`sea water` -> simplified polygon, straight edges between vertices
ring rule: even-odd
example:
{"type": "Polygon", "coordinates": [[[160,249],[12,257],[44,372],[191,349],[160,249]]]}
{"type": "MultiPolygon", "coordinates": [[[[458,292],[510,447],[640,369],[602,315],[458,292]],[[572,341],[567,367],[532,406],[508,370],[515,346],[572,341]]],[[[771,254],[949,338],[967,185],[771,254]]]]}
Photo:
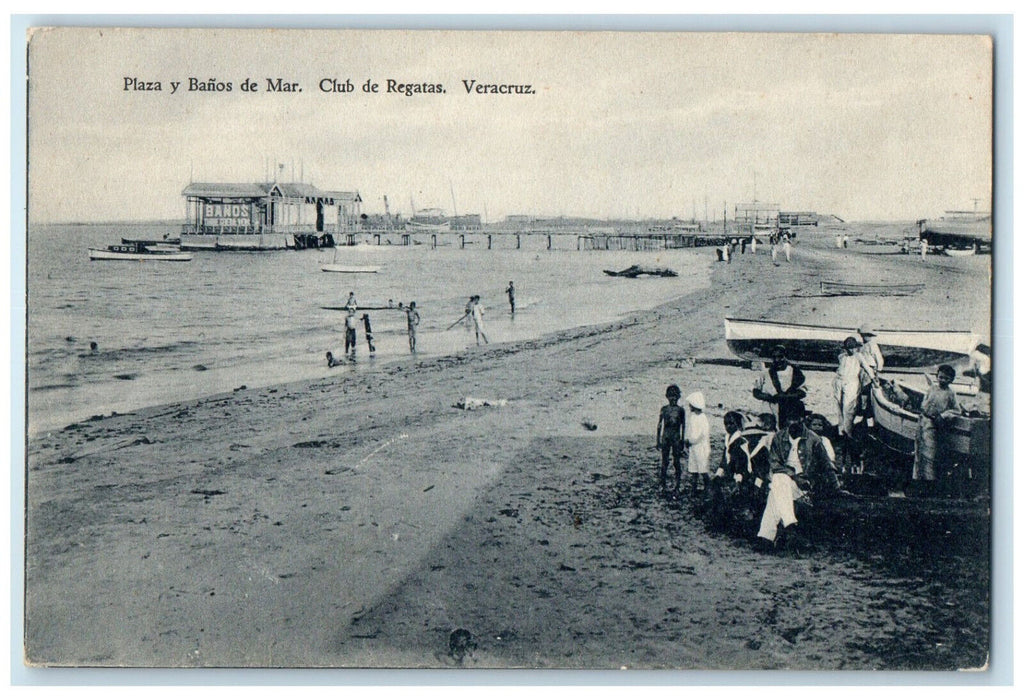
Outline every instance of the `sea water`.
{"type": "Polygon", "coordinates": [[[236,389],[355,372],[376,371],[386,364],[410,359],[405,314],[399,310],[368,310],[377,351],[370,357],[360,320],[356,361],[328,369],[324,354],[344,355],[344,313],[321,308],[342,305],[352,291],[361,307],[416,302],[421,315],[416,358],[463,352],[477,346],[471,324],[464,322],[448,328],[463,315],[469,296],[479,294],[485,310],[485,331],[491,344],[532,339],[554,331],[614,320],[636,310],[649,308],[707,285],[710,257],[707,249],[646,252],[576,251],[576,236],[554,236],[549,250],[546,236],[523,236],[518,250],[513,236],[494,236],[491,250],[484,235],[468,236],[465,248],[457,235],[438,236],[451,244],[433,248],[427,235],[419,245],[354,246],[330,250],[246,252],[196,252],[191,262],[90,261],[86,250],[120,242],[122,237],[159,239],[174,226],[150,224],[31,225],[28,236],[27,400],[29,434],[57,429],[92,416],[193,399],[236,389]],[[627,279],[604,275],[603,269],[620,270],[634,264],[665,266],[677,270],[679,277],[627,279]],[[379,267],[377,274],[322,273],[321,264],[332,262],[379,267]],[[511,314],[505,291],[510,280],[516,284],[516,314],[511,314]]]}

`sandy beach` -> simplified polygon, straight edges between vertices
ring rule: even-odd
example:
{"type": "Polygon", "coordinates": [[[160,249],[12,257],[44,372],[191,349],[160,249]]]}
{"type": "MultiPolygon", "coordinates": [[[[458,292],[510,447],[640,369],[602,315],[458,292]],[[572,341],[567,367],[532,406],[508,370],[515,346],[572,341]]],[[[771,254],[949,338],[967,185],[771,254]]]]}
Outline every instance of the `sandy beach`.
{"type": "MultiPolygon", "coordinates": [[[[989,257],[962,259],[891,254],[893,247],[858,245],[838,251],[827,234],[808,233],[794,249],[792,262],[773,267],[763,247],[728,264],[710,262],[710,287],[613,323],[564,331],[537,340],[489,346],[442,358],[401,360],[372,375],[336,369],[315,380],[257,388],[85,421],[32,439],[27,449],[26,658],[32,664],[61,666],[676,669],[958,669],[984,666],[989,647],[989,525],[985,504],[943,505],[938,515],[911,504],[928,534],[898,518],[851,519],[848,536],[821,536],[811,551],[785,557],[758,553],[749,541],[710,532],[686,505],[659,497],[654,431],[666,384],[705,393],[713,434],[713,460],[720,453],[725,410],[763,410],[751,396],[752,370],[687,360],[730,358],[723,336],[723,316],[838,325],[990,331],[989,257]],[[818,281],[837,277],[848,282],[923,282],[925,290],[911,297],[821,297],[818,281]],[[452,405],[468,396],[508,402],[468,412],[452,405]],[[450,644],[456,629],[468,630],[465,644],[450,644]]],[[[835,420],[829,373],[809,373],[809,406],[835,420]]]]}

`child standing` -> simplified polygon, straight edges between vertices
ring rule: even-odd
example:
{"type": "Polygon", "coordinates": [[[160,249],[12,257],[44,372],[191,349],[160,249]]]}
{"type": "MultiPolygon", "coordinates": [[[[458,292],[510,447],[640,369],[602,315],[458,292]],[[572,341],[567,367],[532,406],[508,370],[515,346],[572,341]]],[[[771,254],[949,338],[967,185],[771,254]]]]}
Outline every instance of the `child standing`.
{"type": "Polygon", "coordinates": [[[691,480],[691,496],[696,496],[699,480],[705,490],[708,485],[709,478],[710,444],[710,427],[704,411],[705,407],[705,400],[703,394],[699,391],[691,394],[686,398],[686,402],[690,408],[690,415],[685,427],[685,443],[688,448],[689,455],[688,462],[688,470],[691,480]]]}
{"type": "Polygon", "coordinates": [[[662,451],[660,475],[660,486],[663,493],[667,491],[667,469],[669,458],[671,453],[675,474],[675,493],[679,492],[681,479],[681,454],[683,450],[683,437],[685,425],[685,414],[683,408],[678,405],[681,394],[679,387],[673,384],[667,387],[666,392],[667,405],[662,407],[656,433],[656,445],[662,451]]]}

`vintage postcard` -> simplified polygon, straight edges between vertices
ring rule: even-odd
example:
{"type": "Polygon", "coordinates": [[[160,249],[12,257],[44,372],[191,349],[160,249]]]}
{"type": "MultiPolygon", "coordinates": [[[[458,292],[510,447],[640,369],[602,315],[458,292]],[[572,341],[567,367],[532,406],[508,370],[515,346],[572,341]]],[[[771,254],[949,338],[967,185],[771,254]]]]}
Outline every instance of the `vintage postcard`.
{"type": "Polygon", "coordinates": [[[804,670],[953,671],[988,667],[992,624],[991,501],[992,455],[993,39],[986,35],[217,29],[42,27],[29,31],[24,660],[31,667],[804,670]]]}

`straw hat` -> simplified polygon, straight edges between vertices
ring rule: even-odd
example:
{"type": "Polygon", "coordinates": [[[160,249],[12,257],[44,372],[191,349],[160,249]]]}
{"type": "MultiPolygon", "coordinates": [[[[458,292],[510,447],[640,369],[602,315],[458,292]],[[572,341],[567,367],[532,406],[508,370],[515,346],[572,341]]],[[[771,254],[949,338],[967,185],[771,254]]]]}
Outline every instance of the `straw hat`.
{"type": "Polygon", "coordinates": [[[687,396],[686,403],[692,407],[703,411],[705,408],[705,400],[702,392],[698,391],[687,396]]]}
{"type": "Polygon", "coordinates": [[[868,324],[864,324],[858,329],[858,333],[863,336],[873,336],[877,335],[872,326],[868,324]]]}

